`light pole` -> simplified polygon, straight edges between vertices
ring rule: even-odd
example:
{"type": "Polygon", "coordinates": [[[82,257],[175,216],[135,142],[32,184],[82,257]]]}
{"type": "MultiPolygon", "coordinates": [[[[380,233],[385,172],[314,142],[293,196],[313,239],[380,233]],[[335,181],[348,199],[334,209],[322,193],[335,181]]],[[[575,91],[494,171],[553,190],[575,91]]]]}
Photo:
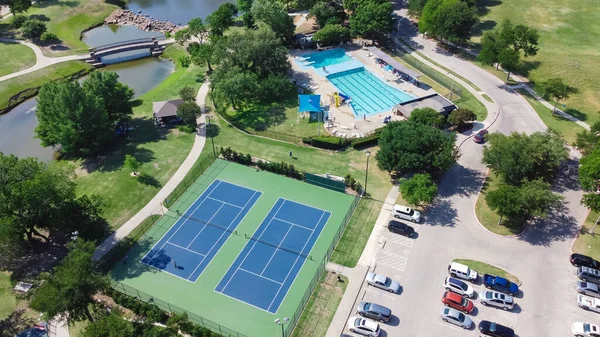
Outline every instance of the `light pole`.
{"type": "Polygon", "coordinates": [[[369,150],[365,150],[365,154],[367,158],[367,161],[365,175],[365,181],[364,194],[366,197],[368,181],[368,176],[369,158],[371,153],[369,150]]]}
{"type": "MultiPolygon", "coordinates": [[[[449,100],[451,101],[453,97],[453,88],[454,78],[451,76],[447,76],[450,77],[452,81],[451,83],[450,94],[450,98],[449,100]]],[[[449,75],[450,75],[450,73],[446,73],[449,75]]]]}
{"type": "Polygon", "coordinates": [[[213,133],[210,121],[210,116],[206,116],[207,122],[206,133],[205,131],[206,136],[208,136],[210,132],[210,137],[212,145],[213,153],[214,157],[218,157],[216,155],[216,151],[215,149],[213,136],[212,131],[213,133]]]}
{"type": "Polygon", "coordinates": [[[282,332],[282,337],[285,337],[284,326],[286,324],[289,322],[289,318],[287,317],[282,318],[284,319],[280,319],[278,318],[274,320],[275,323],[281,326],[282,332]]]}

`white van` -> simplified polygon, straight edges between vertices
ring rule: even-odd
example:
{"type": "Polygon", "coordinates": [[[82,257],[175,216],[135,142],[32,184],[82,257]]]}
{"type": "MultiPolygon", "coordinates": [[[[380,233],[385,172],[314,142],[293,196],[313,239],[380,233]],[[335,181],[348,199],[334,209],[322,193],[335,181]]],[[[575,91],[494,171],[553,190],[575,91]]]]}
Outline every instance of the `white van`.
{"type": "Polygon", "coordinates": [[[454,277],[464,279],[470,281],[476,281],[478,277],[478,275],[477,271],[471,270],[468,266],[455,262],[451,262],[451,263],[448,267],[448,271],[451,276],[454,277]]]}

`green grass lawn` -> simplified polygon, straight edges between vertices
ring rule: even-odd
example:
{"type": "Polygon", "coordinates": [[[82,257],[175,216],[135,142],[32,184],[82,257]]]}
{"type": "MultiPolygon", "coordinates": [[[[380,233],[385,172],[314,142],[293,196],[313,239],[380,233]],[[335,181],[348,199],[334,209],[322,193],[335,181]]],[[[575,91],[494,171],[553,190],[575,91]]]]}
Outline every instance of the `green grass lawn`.
{"type": "Polygon", "coordinates": [[[590,212],[584,223],[574,244],[572,248],[573,252],[582,254],[590,256],[596,260],[600,260],[600,226],[597,226],[594,232],[596,234],[590,234],[590,231],[600,215],[600,213],[596,212],[590,212]]]}
{"type": "Polygon", "coordinates": [[[502,277],[518,285],[522,285],[521,284],[520,280],[515,276],[502,269],[499,268],[480,261],[471,260],[463,259],[454,259],[453,262],[457,262],[466,265],[471,269],[477,271],[483,278],[483,274],[489,274],[502,277]]]}
{"type": "Polygon", "coordinates": [[[12,336],[31,326],[32,323],[36,322],[39,317],[39,313],[32,310],[27,306],[27,301],[19,295],[13,290],[14,285],[10,278],[11,274],[5,271],[0,271],[0,336],[12,336]]]}
{"type": "Polygon", "coordinates": [[[493,211],[485,202],[485,196],[487,192],[496,189],[500,184],[499,179],[494,173],[490,172],[483,185],[475,205],[475,212],[478,220],[485,228],[494,233],[506,236],[514,235],[520,233],[524,230],[526,223],[514,223],[504,220],[500,223],[500,216],[493,211]]]}
{"type": "Polygon", "coordinates": [[[12,289],[13,287],[10,281],[10,274],[6,272],[0,272],[0,321],[7,317],[16,309],[18,301],[14,295],[12,289]]]}
{"type": "Polygon", "coordinates": [[[556,114],[553,114],[551,109],[548,108],[538,101],[525,90],[519,88],[518,93],[522,95],[534,109],[543,121],[548,127],[561,135],[568,144],[573,144],[576,139],[576,135],[584,130],[584,128],[573,122],[556,114]]]}
{"type": "MultiPolygon", "coordinates": [[[[118,7],[102,0],[48,0],[39,2],[32,6],[26,15],[36,17],[46,23],[49,32],[55,33],[61,40],[63,45],[69,48],[68,50],[59,52],[52,52],[52,56],[67,54],[73,54],[79,49],[86,49],[89,47],[80,40],[80,33],[89,28],[102,23],[107,16],[118,7]]],[[[4,34],[18,35],[18,30],[12,30],[8,27],[4,26],[0,31],[4,31],[4,34]]],[[[13,19],[8,19],[6,23],[10,23],[13,19]]]]}
{"type": "Polygon", "coordinates": [[[313,292],[291,337],[310,337],[325,336],[331,322],[339,304],[347,287],[348,279],[344,276],[340,276],[342,281],[337,280],[338,275],[326,270],[322,274],[319,283],[313,292]]]}
{"type": "MultiPolygon", "coordinates": [[[[205,68],[194,67],[182,68],[178,66],[174,72],[156,87],[140,97],[141,104],[134,108],[134,130],[129,139],[121,144],[113,151],[99,159],[93,159],[86,162],[79,161],[75,163],[80,166],[86,164],[92,168],[88,174],[83,170],[78,170],[78,193],[83,194],[97,194],[109,201],[109,207],[104,215],[113,229],[118,228],[147,204],[176,171],[187,156],[194,142],[194,135],[182,133],[175,129],[171,130],[158,130],[154,125],[152,119],[152,102],[157,101],[178,98],[180,89],[185,86],[190,86],[196,89],[200,88],[205,68]],[[143,183],[130,175],[131,172],[123,167],[124,158],[127,153],[133,155],[143,163],[140,172],[150,177],[143,183]]],[[[170,46],[164,56],[175,59],[184,52],[181,46],[170,46]]]]}
{"type": "Polygon", "coordinates": [[[482,5],[493,3],[495,4],[486,8],[490,11],[480,18],[481,24],[474,29],[474,41],[480,39],[482,29],[488,29],[500,24],[505,19],[509,19],[514,23],[526,24],[539,30],[540,35],[538,56],[525,59],[524,73],[530,80],[537,82],[553,77],[561,77],[571,86],[578,88],[579,92],[566,101],[567,107],[573,115],[592,124],[600,119],[600,115],[594,112],[600,110],[600,66],[600,13],[597,0],[504,0],[500,2],[481,1],[482,5]]]}
{"type": "Polygon", "coordinates": [[[16,72],[30,67],[34,65],[36,61],[35,55],[32,49],[23,45],[14,43],[0,42],[0,58],[3,62],[0,62],[0,76],[2,76],[16,72]]]}
{"type": "Polygon", "coordinates": [[[41,69],[37,71],[4,81],[0,83],[0,109],[6,108],[12,96],[24,90],[41,86],[45,82],[62,78],[83,70],[90,69],[89,65],[83,62],[75,60],[57,64],[41,69]]]}
{"type": "Polygon", "coordinates": [[[72,337],[81,337],[83,334],[84,329],[90,324],[89,321],[85,320],[83,321],[76,322],[70,325],[69,326],[69,336],[72,337]]]}

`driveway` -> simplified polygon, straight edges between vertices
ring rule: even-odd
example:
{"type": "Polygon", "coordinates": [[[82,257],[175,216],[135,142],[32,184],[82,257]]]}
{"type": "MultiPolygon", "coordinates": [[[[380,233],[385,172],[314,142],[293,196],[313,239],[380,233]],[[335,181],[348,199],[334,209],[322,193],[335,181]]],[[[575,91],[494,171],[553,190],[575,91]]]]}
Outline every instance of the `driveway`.
{"type": "MultiPolygon", "coordinates": [[[[440,300],[443,293],[442,283],[447,274],[447,266],[453,258],[465,258],[483,261],[507,270],[520,278],[522,293],[515,298],[519,306],[510,312],[484,307],[475,299],[476,309],[471,317],[477,325],[482,319],[494,321],[512,327],[520,337],[558,336],[571,336],[570,326],[573,321],[600,322],[600,317],[577,307],[574,286],[576,280],[575,269],[569,263],[570,246],[580,223],[584,220],[588,210],[579,203],[582,194],[576,178],[579,154],[575,151],[571,151],[571,158],[553,189],[565,197],[563,207],[554,211],[547,219],[534,221],[522,235],[512,238],[502,237],[489,232],[479,225],[474,213],[474,205],[488,168],[481,163],[483,146],[467,140],[461,148],[461,157],[456,165],[446,173],[439,187],[440,197],[426,215],[424,223],[418,226],[418,236],[410,246],[384,230],[376,231],[376,252],[364,252],[376,255],[375,271],[397,279],[403,287],[401,295],[390,295],[379,290],[362,287],[357,296],[390,307],[397,319],[390,324],[383,324],[384,336],[412,337],[421,336],[479,336],[475,330],[467,331],[440,321],[439,315],[442,305],[440,300]]],[[[421,53],[470,80],[495,101],[500,112],[498,119],[490,128],[491,132],[532,132],[544,130],[545,126],[525,100],[505,86],[503,82],[491,74],[436,47],[435,43],[417,36],[406,20],[400,30],[403,38],[419,45],[421,53]]],[[[487,126],[492,122],[489,118],[483,123],[487,126]]],[[[348,312],[354,313],[355,308],[346,308],[348,312]]],[[[481,286],[473,284],[477,291],[481,286]]]]}

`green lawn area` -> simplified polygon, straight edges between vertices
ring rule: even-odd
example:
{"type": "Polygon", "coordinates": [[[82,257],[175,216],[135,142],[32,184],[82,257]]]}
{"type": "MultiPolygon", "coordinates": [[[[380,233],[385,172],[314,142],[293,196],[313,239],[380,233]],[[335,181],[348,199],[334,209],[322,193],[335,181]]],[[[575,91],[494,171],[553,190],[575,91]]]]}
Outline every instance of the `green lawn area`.
{"type": "Polygon", "coordinates": [[[477,271],[482,277],[484,273],[485,274],[489,274],[502,277],[520,286],[521,281],[515,276],[502,269],[499,268],[480,261],[471,260],[465,259],[454,259],[453,262],[457,262],[466,265],[471,269],[477,271]]]}
{"type": "Polygon", "coordinates": [[[573,252],[582,254],[587,255],[597,260],[600,260],[600,227],[598,226],[596,227],[595,232],[597,234],[590,234],[589,232],[600,215],[600,213],[591,211],[586,219],[572,248],[573,252]]]}
{"type": "MultiPolygon", "coordinates": [[[[104,215],[113,229],[118,228],[147,204],[176,171],[187,156],[194,142],[194,135],[182,133],[176,129],[168,130],[158,130],[154,125],[152,119],[152,102],[157,101],[178,98],[178,91],[185,86],[190,86],[198,89],[201,85],[204,72],[204,68],[197,67],[183,68],[177,66],[175,72],[168,77],[156,87],[140,97],[141,104],[134,108],[134,130],[128,140],[119,145],[117,149],[98,159],[84,161],[77,160],[75,165],[91,167],[90,173],[80,169],[77,179],[79,194],[97,194],[109,201],[109,207],[104,215]],[[140,171],[150,177],[143,182],[130,175],[130,171],[123,167],[124,158],[127,153],[133,155],[143,164],[140,171]]],[[[165,50],[165,57],[176,59],[184,52],[182,47],[174,45],[165,50]]]]}
{"type": "Polygon", "coordinates": [[[347,287],[348,279],[344,276],[340,276],[342,281],[338,281],[337,274],[325,270],[322,274],[319,283],[313,292],[291,337],[310,337],[325,336],[331,322],[343,295],[347,287]]]}
{"type": "Polygon", "coordinates": [[[14,285],[11,281],[9,272],[4,271],[0,271],[0,329],[5,329],[4,331],[0,330],[0,336],[5,336],[1,332],[5,332],[7,336],[11,336],[19,332],[28,327],[39,318],[39,313],[36,312],[27,307],[27,302],[25,299],[21,299],[13,290],[14,285]]]}
{"type": "Polygon", "coordinates": [[[491,170],[483,185],[475,205],[475,212],[478,220],[485,228],[492,232],[500,235],[507,236],[518,234],[522,232],[526,224],[524,223],[514,223],[504,220],[500,224],[500,216],[495,213],[494,211],[489,208],[485,201],[485,196],[487,192],[496,189],[500,184],[499,179],[491,170]]]}
{"type": "Polygon", "coordinates": [[[490,29],[499,24],[505,19],[509,19],[514,23],[526,24],[539,30],[540,35],[538,55],[525,59],[523,74],[535,83],[553,77],[560,77],[570,85],[576,88],[580,91],[565,102],[571,114],[592,124],[600,119],[600,115],[594,112],[600,110],[600,80],[600,68],[596,65],[600,64],[600,13],[597,0],[504,0],[500,2],[485,1],[481,0],[481,5],[494,4],[486,8],[490,10],[480,18],[480,25],[474,29],[474,41],[480,40],[482,29],[490,29]]]}
{"type": "Polygon", "coordinates": [[[90,324],[89,321],[85,320],[83,321],[76,322],[70,325],[69,326],[69,336],[72,337],[78,337],[82,336],[84,329],[90,324]]]}
{"type": "MultiPolygon", "coordinates": [[[[79,49],[86,49],[89,47],[80,40],[80,33],[90,27],[101,24],[108,15],[119,7],[102,0],[50,0],[46,1],[40,1],[32,6],[26,15],[36,17],[43,21],[45,21],[49,32],[55,33],[62,41],[63,45],[70,49],[64,51],[50,53],[53,55],[73,54],[79,49]]],[[[6,25],[0,29],[5,34],[18,35],[18,31],[12,30],[6,25]]],[[[13,19],[8,19],[6,23],[10,23],[13,19]]]]}
{"type": "Polygon", "coordinates": [[[30,67],[34,65],[36,61],[35,55],[32,49],[23,45],[14,43],[0,42],[0,58],[3,62],[0,62],[0,76],[2,76],[16,72],[30,67]]]}
{"type": "Polygon", "coordinates": [[[563,136],[563,137],[568,144],[573,144],[576,140],[576,135],[584,130],[584,128],[573,122],[556,114],[553,114],[551,109],[547,108],[543,104],[539,102],[524,89],[518,89],[518,93],[522,95],[534,109],[546,125],[551,129],[563,136]]]}
{"type": "Polygon", "coordinates": [[[90,69],[89,65],[83,62],[74,60],[49,66],[40,70],[1,82],[0,83],[0,109],[6,108],[11,97],[24,90],[41,86],[45,82],[62,78],[84,70],[90,69]]]}
{"type": "Polygon", "coordinates": [[[13,287],[10,281],[10,274],[6,272],[0,272],[0,321],[7,317],[16,309],[18,301],[14,295],[12,289],[13,287]]]}

